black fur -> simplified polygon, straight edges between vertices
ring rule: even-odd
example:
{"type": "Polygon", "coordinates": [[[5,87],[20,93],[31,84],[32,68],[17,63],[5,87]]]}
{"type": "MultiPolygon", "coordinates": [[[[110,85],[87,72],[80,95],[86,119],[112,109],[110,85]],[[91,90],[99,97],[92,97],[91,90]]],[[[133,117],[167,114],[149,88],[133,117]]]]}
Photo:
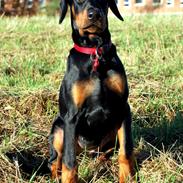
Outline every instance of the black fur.
{"type": "MultiPolygon", "coordinates": [[[[102,141],[112,130],[120,128],[123,123],[125,126],[125,137],[124,142],[127,156],[130,156],[132,152],[133,146],[131,135],[131,120],[130,109],[127,101],[129,92],[128,91],[127,79],[123,65],[116,53],[116,46],[113,44],[102,53],[102,58],[96,72],[92,68],[92,61],[90,55],[78,52],[73,47],[70,51],[67,62],[67,69],[60,89],[59,102],[59,107],[60,113],[56,120],[54,121],[50,136],[51,151],[50,165],[56,159],[57,155],[52,145],[52,138],[56,128],[61,128],[64,132],[63,156],[62,161],[70,170],[76,166],[76,155],[75,142],[76,144],[78,139],[82,145],[89,148],[99,146],[102,141]],[[74,103],[72,93],[73,84],[79,81],[87,80],[92,78],[94,80],[95,88],[92,94],[86,98],[81,108],[78,108],[74,103]],[[109,77],[116,73],[118,73],[123,78],[125,83],[124,92],[120,93],[117,93],[111,90],[105,83],[105,79],[109,77]]],[[[61,12],[60,23],[62,22],[66,14],[68,5],[75,7],[76,14],[89,7],[96,7],[100,10],[100,14],[103,15],[106,22],[106,26],[103,32],[98,34],[91,39],[88,34],[80,35],[77,26],[74,21],[72,11],[71,14],[72,36],[74,43],[79,44],[77,45],[90,47],[97,46],[105,47],[106,44],[110,46],[111,37],[108,28],[107,15],[109,7],[120,20],[124,20],[120,14],[114,1],[108,0],[85,0],[81,3],[78,3],[79,0],[61,0],[61,12]]]]}

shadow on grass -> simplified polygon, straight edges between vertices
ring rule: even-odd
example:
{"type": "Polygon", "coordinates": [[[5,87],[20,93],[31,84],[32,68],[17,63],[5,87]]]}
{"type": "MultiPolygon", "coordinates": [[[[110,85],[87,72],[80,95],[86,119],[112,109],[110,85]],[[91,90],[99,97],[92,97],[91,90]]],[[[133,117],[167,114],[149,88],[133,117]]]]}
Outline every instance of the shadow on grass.
{"type": "MultiPolygon", "coordinates": [[[[167,121],[165,120],[161,122],[159,122],[157,126],[149,127],[141,127],[137,124],[134,124],[133,131],[135,142],[135,144],[139,144],[137,143],[142,139],[148,144],[155,149],[157,149],[157,153],[159,149],[159,151],[163,151],[163,152],[167,151],[171,151],[174,157],[173,158],[180,164],[183,160],[183,114],[179,113],[177,113],[176,117],[171,121],[167,121]]],[[[152,149],[151,147],[151,150],[146,149],[141,151],[137,154],[137,162],[139,166],[143,161],[149,157],[152,149]]]]}
{"type": "Polygon", "coordinates": [[[14,164],[18,163],[20,169],[23,174],[23,178],[28,179],[29,179],[34,175],[38,176],[49,175],[50,173],[50,171],[48,167],[48,160],[38,156],[34,155],[35,154],[31,151],[25,150],[27,151],[22,150],[24,151],[16,152],[7,152],[6,155],[14,164]]]}
{"type": "MultiPolygon", "coordinates": [[[[134,123],[133,132],[134,134],[135,144],[138,144],[140,141],[142,139],[153,147],[157,149],[161,152],[162,151],[170,150],[170,148],[174,156],[173,158],[180,164],[183,160],[183,115],[180,113],[178,113],[173,121],[169,122],[168,121],[164,121],[160,122],[157,126],[149,127],[144,127],[137,124],[139,123],[134,123]]],[[[23,174],[23,178],[28,179],[29,179],[34,175],[39,176],[46,175],[50,175],[50,171],[47,165],[48,164],[48,160],[36,155],[35,155],[34,151],[28,150],[27,151],[15,152],[10,152],[6,153],[7,157],[14,163],[17,161],[20,166],[20,169],[23,174]]],[[[140,169],[142,162],[147,159],[151,154],[152,148],[147,148],[145,149],[141,149],[137,154],[137,165],[140,169]]],[[[106,161],[108,162],[106,168],[104,165],[103,167],[99,166],[100,171],[97,171],[99,174],[103,174],[110,166],[110,161],[106,161]]],[[[87,176],[87,178],[86,178],[88,182],[92,179],[93,175],[91,176],[87,176]]],[[[156,153],[157,154],[158,150],[156,153]]],[[[96,172],[96,168],[95,171],[96,172]]]]}

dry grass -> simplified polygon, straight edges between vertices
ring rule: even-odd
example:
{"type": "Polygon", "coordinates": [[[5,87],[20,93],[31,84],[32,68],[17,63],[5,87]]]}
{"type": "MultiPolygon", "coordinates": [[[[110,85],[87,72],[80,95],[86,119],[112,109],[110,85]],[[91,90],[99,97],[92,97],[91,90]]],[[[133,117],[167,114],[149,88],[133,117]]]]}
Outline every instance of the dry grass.
{"type": "MultiPolygon", "coordinates": [[[[72,45],[70,38],[70,26],[67,19],[60,27],[57,22],[58,18],[42,17],[34,17],[30,18],[14,18],[10,19],[0,18],[0,35],[1,39],[0,44],[0,182],[10,183],[13,182],[51,182],[48,176],[41,173],[43,172],[47,173],[48,171],[45,167],[48,156],[49,156],[47,140],[52,121],[58,110],[58,89],[65,70],[65,62],[68,52],[72,45]],[[23,162],[29,165],[28,168],[22,165],[23,162]]],[[[112,34],[112,40],[117,46],[120,57],[123,58],[123,62],[127,71],[130,88],[130,96],[129,100],[132,108],[133,118],[133,130],[135,146],[135,153],[137,158],[138,172],[141,182],[148,183],[155,182],[160,183],[179,182],[183,182],[183,97],[182,93],[183,87],[183,36],[182,32],[183,28],[183,17],[179,16],[154,16],[145,16],[143,17],[128,17],[124,23],[122,23],[113,18],[110,18],[110,27],[112,34]]],[[[116,152],[108,161],[99,161],[88,156],[86,151],[78,156],[80,164],[79,175],[83,182],[100,183],[114,183],[118,180],[117,175],[118,169],[116,152]]]]}

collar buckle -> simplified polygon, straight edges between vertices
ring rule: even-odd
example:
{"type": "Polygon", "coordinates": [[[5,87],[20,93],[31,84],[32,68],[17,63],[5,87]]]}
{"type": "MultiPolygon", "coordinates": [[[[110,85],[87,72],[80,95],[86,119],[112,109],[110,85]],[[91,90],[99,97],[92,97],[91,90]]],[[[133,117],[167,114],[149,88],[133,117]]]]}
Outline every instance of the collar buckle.
{"type": "Polygon", "coordinates": [[[87,54],[90,55],[90,59],[92,60],[93,66],[93,71],[97,71],[98,65],[99,67],[99,62],[102,58],[103,51],[104,53],[106,49],[105,49],[106,47],[108,52],[111,47],[112,43],[110,42],[109,44],[97,47],[90,48],[86,47],[82,47],[76,44],[74,44],[74,49],[81,53],[87,54]]]}

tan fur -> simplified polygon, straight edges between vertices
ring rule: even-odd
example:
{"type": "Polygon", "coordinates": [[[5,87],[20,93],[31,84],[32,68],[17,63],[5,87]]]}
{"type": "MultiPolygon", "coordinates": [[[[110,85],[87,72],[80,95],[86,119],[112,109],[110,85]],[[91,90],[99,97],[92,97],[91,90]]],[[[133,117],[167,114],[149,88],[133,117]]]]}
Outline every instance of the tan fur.
{"type": "Polygon", "coordinates": [[[51,172],[53,180],[54,179],[56,178],[58,180],[61,174],[61,167],[62,169],[61,164],[62,158],[63,142],[63,130],[58,128],[56,132],[54,134],[53,144],[54,148],[56,151],[58,155],[57,158],[56,162],[53,163],[51,167],[51,172]]]}
{"type": "Polygon", "coordinates": [[[113,74],[113,75],[108,77],[105,81],[105,83],[109,89],[119,94],[123,94],[125,91],[126,79],[119,74],[113,74]]]}
{"type": "Polygon", "coordinates": [[[56,132],[55,131],[54,136],[53,145],[55,150],[57,151],[58,155],[61,155],[63,147],[63,130],[58,128],[56,132]]]}
{"type": "Polygon", "coordinates": [[[72,88],[72,95],[74,103],[79,109],[83,104],[87,97],[89,97],[91,95],[95,88],[95,84],[93,80],[87,80],[83,81],[76,81],[76,84],[75,82],[72,88]]]}
{"type": "MultiPolygon", "coordinates": [[[[102,28],[106,26],[106,21],[105,23],[101,23],[101,21],[97,21],[95,22],[95,26],[92,26],[86,29],[84,29],[86,26],[91,24],[90,20],[88,18],[88,11],[86,10],[84,10],[76,14],[75,9],[74,11],[74,6],[73,4],[71,8],[72,12],[73,18],[78,28],[79,32],[80,35],[83,36],[85,31],[86,31],[92,34],[93,33],[99,33],[104,29],[102,28]]],[[[92,39],[92,36],[91,37],[92,39]]]]}
{"type": "Polygon", "coordinates": [[[63,162],[62,165],[62,183],[76,183],[77,181],[77,168],[72,168],[74,169],[69,170],[63,162]]]}
{"type": "Polygon", "coordinates": [[[119,155],[118,159],[119,163],[119,183],[125,183],[127,179],[129,176],[133,176],[134,172],[133,169],[133,165],[134,161],[133,154],[131,157],[127,158],[126,156],[124,140],[125,136],[124,131],[124,126],[122,126],[118,131],[118,138],[120,147],[119,151],[119,155]]]}

